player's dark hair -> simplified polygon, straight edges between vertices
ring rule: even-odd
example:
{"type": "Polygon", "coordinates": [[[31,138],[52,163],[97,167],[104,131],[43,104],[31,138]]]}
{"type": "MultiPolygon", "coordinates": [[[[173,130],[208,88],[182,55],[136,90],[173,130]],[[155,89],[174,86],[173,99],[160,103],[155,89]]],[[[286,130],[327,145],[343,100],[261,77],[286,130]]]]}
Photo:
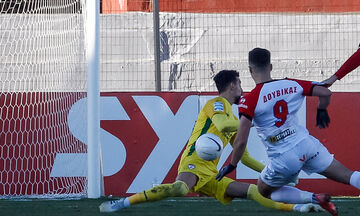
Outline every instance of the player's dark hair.
{"type": "Polygon", "coordinates": [[[271,56],[270,51],[267,50],[262,48],[255,48],[249,52],[249,60],[248,58],[249,64],[250,66],[254,66],[259,68],[263,68],[267,67],[270,63],[270,60],[271,56]]]}
{"type": "Polygon", "coordinates": [[[214,80],[219,93],[220,93],[224,92],[230,83],[235,82],[238,78],[240,73],[235,70],[223,70],[218,73],[217,73],[213,79],[214,80]]]}

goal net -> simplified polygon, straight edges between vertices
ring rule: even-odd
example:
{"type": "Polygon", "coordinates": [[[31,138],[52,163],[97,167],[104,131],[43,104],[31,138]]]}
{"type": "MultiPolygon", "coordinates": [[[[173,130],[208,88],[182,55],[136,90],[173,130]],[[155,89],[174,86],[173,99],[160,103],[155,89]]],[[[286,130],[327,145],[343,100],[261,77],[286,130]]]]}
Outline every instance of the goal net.
{"type": "MultiPolygon", "coordinates": [[[[74,103],[80,99],[86,97],[86,89],[87,85],[85,63],[83,13],[81,0],[1,0],[0,5],[0,137],[0,193],[1,197],[28,196],[79,196],[86,195],[86,145],[73,135],[77,131],[71,131],[68,126],[69,114],[74,103]]],[[[81,129],[82,125],[73,125],[72,130],[81,129]]],[[[71,122],[82,122],[81,119],[71,122]]]]}

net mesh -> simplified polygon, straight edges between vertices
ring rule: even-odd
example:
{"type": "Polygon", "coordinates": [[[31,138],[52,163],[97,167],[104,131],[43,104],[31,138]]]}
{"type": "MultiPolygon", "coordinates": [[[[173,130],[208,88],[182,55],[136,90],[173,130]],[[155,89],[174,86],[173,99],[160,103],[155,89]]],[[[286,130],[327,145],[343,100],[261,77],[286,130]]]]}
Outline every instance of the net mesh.
{"type": "MultiPolygon", "coordinates": [[[[82,6],[80,0],[29,1],[21,0],[0,1],[0,89],[0,182],[0,195],[4,196],[69,195],[86,195],[86,178],[82,176],[71,176],[61,177],[53,176],[52,171],[57,153],[86,153],[86,146],[74,137],[68,126],[68,113],[74,103],[80,99],[86,96],[86,78],[84,52],[84,38],[82,6]]],[[[62,164],[64,169],[69,169],[77,164],[62,164]]]]}

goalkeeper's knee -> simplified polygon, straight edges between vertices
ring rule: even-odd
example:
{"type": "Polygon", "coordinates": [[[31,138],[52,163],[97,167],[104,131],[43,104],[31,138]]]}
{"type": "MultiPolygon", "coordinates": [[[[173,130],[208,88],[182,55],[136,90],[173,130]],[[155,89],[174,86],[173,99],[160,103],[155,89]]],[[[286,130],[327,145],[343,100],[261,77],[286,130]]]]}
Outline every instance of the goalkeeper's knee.
{"type": "Polygon", "coordinates": [[[177,181],[171,184],[162,184],[155,187],[146,191],[144,191],[144,198],[148,201],[155,201],[163,199],[169,197],[178,197],[185,196],[189,191],[188,187],[186,183],[182,181],[177,181]]]}
{"type": "Polygon", "coordinates": [[[186,183],[182,181],[176,181],[175,183],[171,184],[162,184],[145,191],[135,194],[129,197],[129,201],[131,205],[148,201],[156,201],[164,199],[170,197],[176,197],[185,196],[189,191],[188,187],[186,183]]]}
{"type": "Polygon", "coordinates": [[[177,197],[185,196],[189,191],[189,189],[186,183],[182,181],[176,181],[176,182],[172,184],[171,191],[172,196],[177,197]]]}

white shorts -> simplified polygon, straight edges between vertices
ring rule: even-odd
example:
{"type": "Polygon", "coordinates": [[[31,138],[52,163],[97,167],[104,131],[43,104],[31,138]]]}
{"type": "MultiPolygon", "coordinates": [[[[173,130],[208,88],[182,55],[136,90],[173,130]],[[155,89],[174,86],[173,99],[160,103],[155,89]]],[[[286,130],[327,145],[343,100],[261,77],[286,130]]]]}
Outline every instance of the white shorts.
{"type": "Polygon", "coordinates": [[[300,142],[293,148],[288,151],[281,154],[275,157],[270,158],[270,162],[266,166],[261,173],[261,178],[263,182],[270,186],[275,187],[280,187],[294,181],[298,175],[301,170],[305,171],[308,174],[315,173],[319,173],[327,169],[332,162],[334,157],[328,151],[319,140],[309,135],[309,136],[300,142]]]}

